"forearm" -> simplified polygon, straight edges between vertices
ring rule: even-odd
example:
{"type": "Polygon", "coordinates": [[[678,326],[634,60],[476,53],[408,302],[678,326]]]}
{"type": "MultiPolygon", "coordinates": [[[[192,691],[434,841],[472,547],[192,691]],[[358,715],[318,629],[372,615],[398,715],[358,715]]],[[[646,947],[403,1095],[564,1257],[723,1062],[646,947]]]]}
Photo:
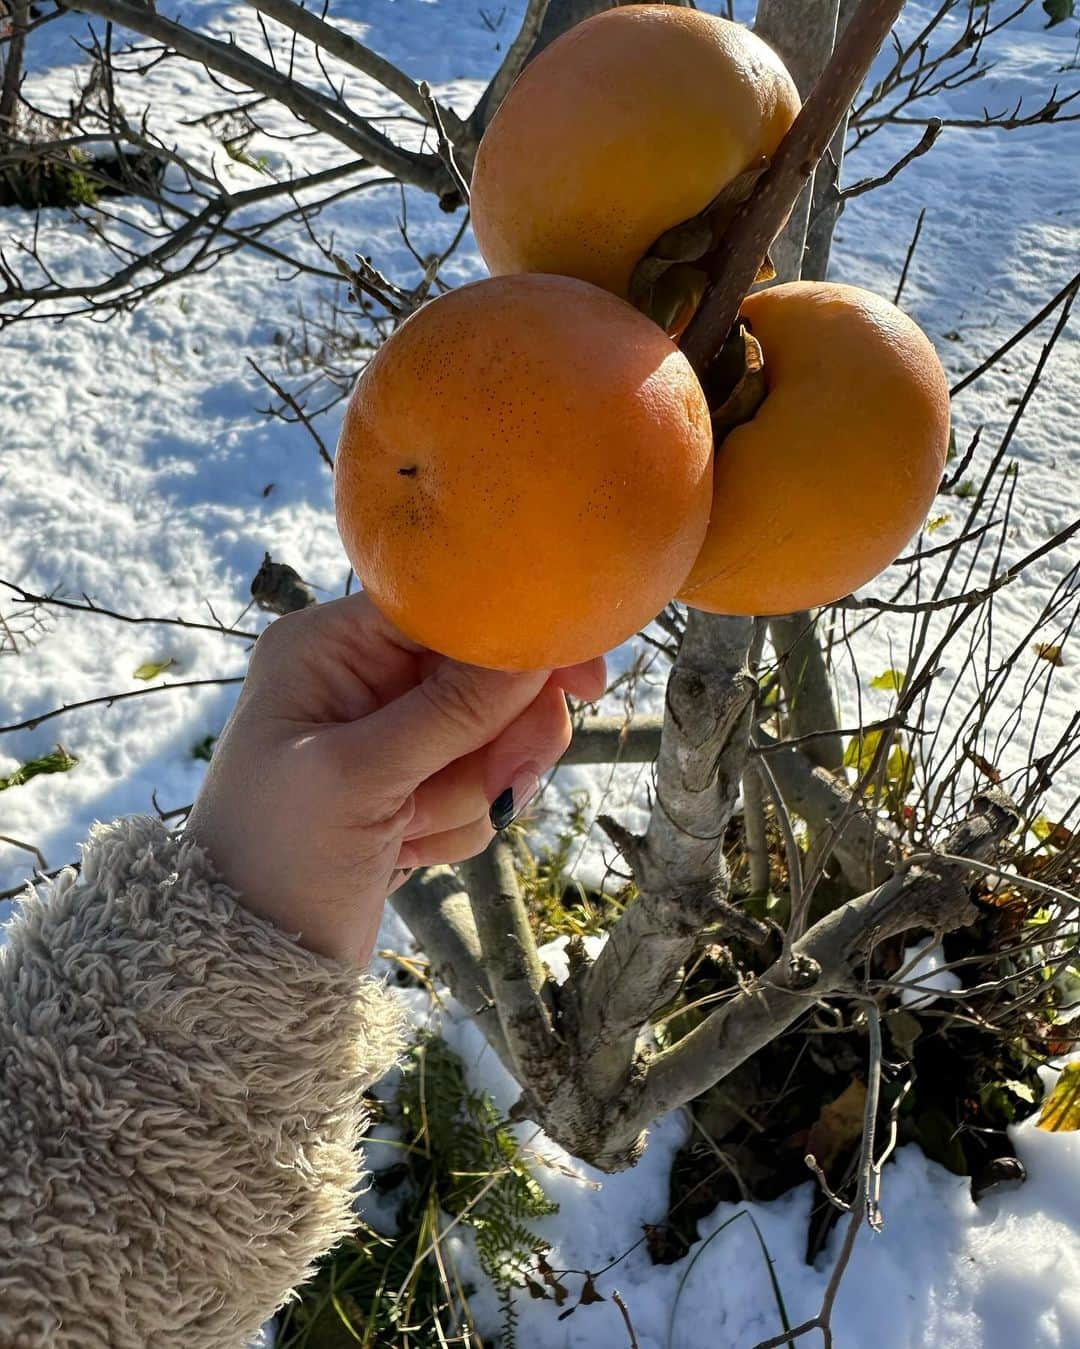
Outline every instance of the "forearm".
{"type": "Polygon", "coordinates": [[[350,1198],[359,1170],[355,1145],[363,1126],[362,1090],[388,1066],[399,1042],[397,1016],[388,996],[350,967],[312,954],[238,904],[198,849],[171,839],[156,821],[140,819],[95,831],[79,875],[67,873],[25,904],[0,955],[0,1343],[22,1349],[142,1349],[180,1331],[185,1349],[228,1349],[241,1345],[350,1223],[350,1198]]]}

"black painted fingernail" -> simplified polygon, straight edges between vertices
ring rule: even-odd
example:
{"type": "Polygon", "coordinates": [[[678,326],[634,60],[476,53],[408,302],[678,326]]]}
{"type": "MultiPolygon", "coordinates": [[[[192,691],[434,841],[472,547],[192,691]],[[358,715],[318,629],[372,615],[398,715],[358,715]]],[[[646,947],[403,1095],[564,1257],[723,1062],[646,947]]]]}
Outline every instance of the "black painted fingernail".
{"type": "Polygon", "coordinates": [[[530,769],[524,769],[516,774],[510,786],[504,789],[496,798],[489,809],[489,819],[493,828],[498,831],[506,829],[521,813],[538,792],[540,786],[538,776],[530,769]]]}

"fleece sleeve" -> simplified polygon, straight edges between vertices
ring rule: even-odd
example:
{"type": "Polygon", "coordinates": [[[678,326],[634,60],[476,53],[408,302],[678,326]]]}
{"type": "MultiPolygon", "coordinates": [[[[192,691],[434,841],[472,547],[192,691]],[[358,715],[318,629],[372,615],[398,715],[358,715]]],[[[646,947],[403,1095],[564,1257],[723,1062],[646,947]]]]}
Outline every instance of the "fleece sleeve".
{"type": "Polygon", "coordinates": [[[243,1344],[350,1224],[351,1194],[361,1173],[357,1143],[365,1121],[361,1092],[390,1065],[401,1039],[398,1016],[389,994],[353,968],[310,953],[241,906],[198,847],[171,837],[156,820],[137,818],[94,830],[81,864],[25,898],[0,953],[0,1344],[7,1349],[235,1349],[243,1344]]]}

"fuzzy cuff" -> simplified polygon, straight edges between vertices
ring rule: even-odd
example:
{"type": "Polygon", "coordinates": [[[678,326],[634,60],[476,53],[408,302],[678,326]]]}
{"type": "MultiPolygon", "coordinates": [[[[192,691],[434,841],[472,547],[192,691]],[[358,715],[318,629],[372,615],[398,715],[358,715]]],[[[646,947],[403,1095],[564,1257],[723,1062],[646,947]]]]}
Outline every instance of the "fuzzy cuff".
{"type": "Polygon", "coordinates": [[[23,901],[0,955],[0,1343],[13,1349],[141,1349],[175,1343],[190,1349],[228,1349],[243,1345],[331,1245],[352,1226],[350,1199],[361,1169],[356,1145],[366,1120],[360,1093],[389,1067],[401,1042],[400,1014],[388,994],[355,968],[312,954],[240,905],[198,846],[172,838],[156,819],[136,818],[93,830],[79,874],[69,870],[23,901]]]}

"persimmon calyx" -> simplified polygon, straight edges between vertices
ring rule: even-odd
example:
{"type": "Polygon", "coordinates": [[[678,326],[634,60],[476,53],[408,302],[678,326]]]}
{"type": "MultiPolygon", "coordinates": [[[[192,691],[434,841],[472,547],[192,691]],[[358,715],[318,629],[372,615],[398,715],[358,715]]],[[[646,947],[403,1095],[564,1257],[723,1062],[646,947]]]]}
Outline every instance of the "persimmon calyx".
{"type": "MultiPolygon", "coordinates": [[[[732,179],[699,214],[670,228],[661,235],[636,265],[629,286],[630,301],[676,340],[688,325],[710,281],[709,260],[741,205],[749,198],[758,180],[769,166],[769,158],[763,154],[755,163],[732,179]]],[[[755,280],[766,281],[776,277],[771,263],[767,258],[755,280]]]]}
{"type": "Polygon", "coordinates": [[[753,419],[767,393],[767,382],[764,358],[761,345],[741,320],[709,366],[706,394],[709,403],[714,436],[714,445],[718,446],[733,429],[753,419]]]}

